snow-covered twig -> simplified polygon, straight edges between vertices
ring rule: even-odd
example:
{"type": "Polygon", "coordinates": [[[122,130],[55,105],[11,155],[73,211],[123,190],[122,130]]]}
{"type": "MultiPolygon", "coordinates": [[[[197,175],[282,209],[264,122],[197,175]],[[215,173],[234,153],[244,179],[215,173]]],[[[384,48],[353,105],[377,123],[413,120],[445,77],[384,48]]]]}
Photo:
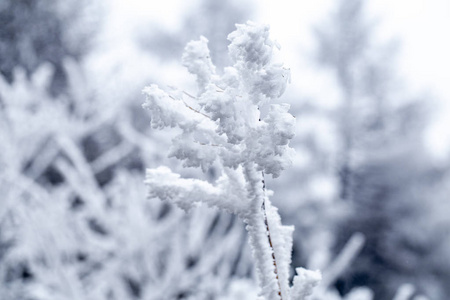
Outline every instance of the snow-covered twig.
{"type": "Polygon", "coordinates": [[[323,277],[322,281],[320,285],[324,291],[333,284],[334,284],[340,275],[345,271],[360,252],[365,242],[365,238],[363,234],[359,233],[354,233],[351,237],[342,250],[333,262],[323,273],[323,277]]]}
{"type": "Polygon", "coordinates": [[[237,30],[227,36],[230,41],[229,53],[234,65],[224,69],[224,75],[216,75],[210,56],[206,38],[191,42],[186,46],[183,61],[189,72],[197,76],[198,93],[196,97],[188,95],[190,101],[197,101],[194,107],[182,99],[186,93],[173,90],[168,93],[153,85],[145,88],[146,101],[142,106],[150,112],[152,128],[178,127],[181,133],[173,139],[170,155],[183,161],[185,167],[201,167],[204,172],[212,166],[218,166],[222,176],[214,183],[193,179],[185,179],[165,167],[147,170],[145,182],[148,188],[148,197],[171,201],[187,211],[199,202],[236,214],[246,225],[261,288],[260,295],[268,300],[306,299],[320,280],[321,273],[298,268],[292,288],[289,283],[289,269],[291,257],[293,227],[282,225],[280,216],[269,200],[270,192],[264,186],[264,173],[277,177],[290,164],[293,151],[288,145],[294,134],[295,118],[288,112],[289,104],[267,104],[283,94],[289,77],[289,70],[272,59],[275,44],[269,37],[269,27],[249,23],[237,26],[237,30]],[[267,106],[268,113],[261,115],[261,109],[267,106]]]}

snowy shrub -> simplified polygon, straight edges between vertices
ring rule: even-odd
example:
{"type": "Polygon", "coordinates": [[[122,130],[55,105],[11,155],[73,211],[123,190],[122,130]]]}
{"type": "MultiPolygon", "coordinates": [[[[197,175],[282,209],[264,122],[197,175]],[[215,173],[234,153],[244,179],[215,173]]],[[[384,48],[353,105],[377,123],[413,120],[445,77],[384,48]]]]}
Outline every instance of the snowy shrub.
{"type": "Polygon", "coordinates": [[[154,84],[145,88],[146,101],[142,106],[150,112],[152,128],[179,128],[178,134],[173,140],[169,155],[183,161],[185,167],[199,167],[204,171],[213,166],[220,171],[221,177],[213,183],[197,179],[186,179],[164,167],[147,170],[145,182],[148,188],[148,197],[170,201],[187,211],[201,202],[235,214],[245,222],[257,271],[261,298],[266,299],[305,299],[322,278],[319,272],[298,268],[291,288],[289,282],[293,227],[282,225],[279,214],[268,198],[273,193],[265,187],[264,177],[267,173],[277,178],[283,170],[290,165],[293,149],[288,146],[293,134],[296,119],[288,112],[289,104],[269,104],[282,95],[289,79],[289,70],[273,60],[275,43],[269,38],[269,27],[249,23],[237,26],[237,30],[227,36],[231,43],[228,49],[234,66],[225,68],[222,75],[217,74],[210,57],[206,38],[190,42],[185,49],[183,65],[197,77],[198,91],[197,97],[174,89],[164,91],[154,84]]]}
{"type": "MultiPolygon", "coordinates": [[[[33,300],[90,300],[177,299],[189,296],[197,300],[213,299],[222,293],[232,276],[245,276],[251,268],[246,255],[242,253],[245,231],[229,214],[205,213],[206,207],[188,216],[167,203],[146,201],[139,166],[161,162],[161,154],[169,140],[159,132],[149,132],[148,126],[139,126],[139,115],[133,112],[145,113],[136,101],[135,108],[130,107],[128,95],[140,90],[133,84],[121,89],[119,93],[103,83],[110,80],[100,72],[90,72],[97,65],[92,65],[93,58],[86,62],[65,61],[68,86],[66,93],[57,97],[51,95],[48,90],[54,71],[50,64],[41,65],[30,79],[20,67],[15,70],[12,83],[0,76],[0,300],[28,299],[33,300]],[[196,230],[199,223],[205,230],[196,230]]],[[[129,78],[122,71],[115,73],[116,78],[137,82],[141,87],[140,78],[129,78]]]]}

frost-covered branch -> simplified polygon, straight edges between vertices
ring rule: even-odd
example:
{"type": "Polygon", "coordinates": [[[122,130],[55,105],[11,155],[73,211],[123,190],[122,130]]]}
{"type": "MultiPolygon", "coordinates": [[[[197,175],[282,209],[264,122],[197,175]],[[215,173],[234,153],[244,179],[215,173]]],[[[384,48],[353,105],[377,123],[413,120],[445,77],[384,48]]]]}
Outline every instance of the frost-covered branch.
{"type": "Polygon", "coordinates": [[[320,286],[324,291],[331,286],[338,278],[349,266],[360,252],[365,242],[365,236],[360,233],[355,233],[350,239],[342,250],[330,266],[323,273],[323,279],[320,286]]]}
{"type": "Polygon", "coordinates": [[[214,183],[193,179],[185,179],[165,167],[147,170],[146,177],[149,198],[157,198],[171,202],[186,210],[200,202],[235,214],[243,220],[249,235],[261,290],[260,295],[267,300],[305,299],[319,282],[321,277],[320,273],[298,268],[292,288],[289,283],[289,268],[291,261],[292,237],[293,227],[283,226],[277,210],[269,200],[270,192],[264,188],[264,173],[276,177],[291,164],[293,149],[289,147],[289,142],[294,135],[295,119],[289,112],[289,104],[269,104],[284,93],[290,70],[273,61],[274,43],[269,37],[269,27],[249,23],[237,26],[237,30],[229,35],[229,52],[233,65],[224,69],[223,75],[217,74],[211,60],[206,38],[191,42],[186,46],[182,64],[197,77],[198,92],[196,97],[177,90],[164,91],[154,84],[142,90],[147,100],[142,106],[150,112],[152,127],[157,129],[178,127],[180,133],[173,139],[169,155],[182,161],[185,167],[201,167],[204,172],[211,166],[218,166],[222,176],[214,183]]]}

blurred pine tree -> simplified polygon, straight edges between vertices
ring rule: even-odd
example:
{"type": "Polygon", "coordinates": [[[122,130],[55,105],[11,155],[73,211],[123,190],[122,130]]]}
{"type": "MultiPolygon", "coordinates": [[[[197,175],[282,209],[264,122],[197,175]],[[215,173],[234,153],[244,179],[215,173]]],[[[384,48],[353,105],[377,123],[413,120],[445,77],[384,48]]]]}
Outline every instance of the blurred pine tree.
{"type": "MultiPolygon", "coordinates": [[[[424,148],[422,136],[426,121],[426,109],[424,96],[410,97],[406,96],[396,75],[394,61],[396,41],[381,45],[376,38],[376,23],[369,21],[365,10],[366,2],[359,0],[339,1],[337,9],[327,23],[315,29],[318,46],[318,64],[333,72],[341,97],[341,104],[332,115],[342,144],[337,154],[336,170],[339,181],[340,199],[351,209],[342,220],[336,231],[337,239],[335,247],[337,252],[354,232],[362,232],[366,237],[366,245],[348,272],[336,283],[341,293],[346,293],[355,286],[366,285],[374,290],[376,299],[390,299],[400,284],[410,282],[435,299],[444,299],[445,276],[433,282],[427,279],[437,270],[434,265],[422,263],[436,254],[434,246],[420,236],[424,229],[420,221],[432,219],[432,213],[425,211],[430,194],[427,186],[433,180],[431,158],[424,148]]],[[[429,234],[436,235],[437,231],[428,226],[429,234]]]]}

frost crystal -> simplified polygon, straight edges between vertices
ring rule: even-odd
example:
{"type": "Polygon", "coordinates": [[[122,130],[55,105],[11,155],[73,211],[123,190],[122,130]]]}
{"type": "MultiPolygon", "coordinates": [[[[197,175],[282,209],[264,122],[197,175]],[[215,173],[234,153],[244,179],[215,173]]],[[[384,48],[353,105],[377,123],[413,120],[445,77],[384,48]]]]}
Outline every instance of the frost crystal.
{"type": "Polygon", "coordinates": [[[206,86],[210,82],[212,74],[214,74],[215,68],[210,58],[209,50],[207,46],[208,40],[202,36],[199,41],[192,41],[186,46],[185,51],[182,57],[183,65],[187,68],[190,73],[197,75],[197,81],[200,92],[203,92],[206,86]]]}
{"type": "Polygon", "coordinates": [[[249,23],[237,26],[237,30],[229,35],[229,53],[234,65],[225,69],[222,75],[217,75],[209,55],[206,38],[188,43],[182,58],[184,66],[197,77],[198,91],[197,98],[181,91],[168,93],[153,85],[144,89],[146,101],[142,106],[149,111],[153,128],[178,127],[182,132],[173,139],[170,155],[183,161],[186,167],[201,167],[205,172],[213,163],[218,166],[222,174],[214,184],[196,179],[184,179],[165,167],[147,170],[146,181],[149,197],[170,201],[187,210],[199,203],[217,207],[237,215],[246,223],[261,289],[260,295],[266,299],[305,299],[320,278],[314,273],[299,272],[292,289],[289,284],[289,267],[291,260],[292,238],[292,227],[282,225],[277,209],[271,205],[264,183],[264,173],[277,177],[289,165],[294,151],[288,144],[294,135],[295,119],[289,112],[289,104],[271,104],[266,116],[261,116],[260,108],[283,94],[289,77],[289,70],[281,64],[274,63],[272,57],[275,44],[269,37],[269,27],[249,23]]]}

